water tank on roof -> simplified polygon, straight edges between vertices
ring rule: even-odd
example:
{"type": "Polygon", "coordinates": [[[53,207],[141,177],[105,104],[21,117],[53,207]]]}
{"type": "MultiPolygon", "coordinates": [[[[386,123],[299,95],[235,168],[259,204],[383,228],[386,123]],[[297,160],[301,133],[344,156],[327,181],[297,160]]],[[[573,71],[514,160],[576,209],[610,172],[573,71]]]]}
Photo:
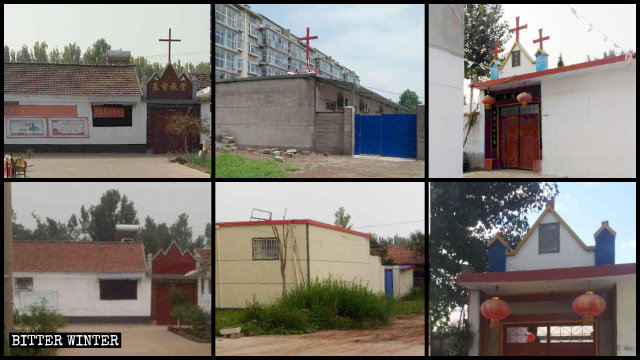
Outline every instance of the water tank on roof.
{"type": "Polygon", "coordinates": [[[131,56],[131,52],[129,51],[111,50],[107,50],[106,54],[107,60],[107,64],[110,65],[129,65],[129,61],[131,56]]]}

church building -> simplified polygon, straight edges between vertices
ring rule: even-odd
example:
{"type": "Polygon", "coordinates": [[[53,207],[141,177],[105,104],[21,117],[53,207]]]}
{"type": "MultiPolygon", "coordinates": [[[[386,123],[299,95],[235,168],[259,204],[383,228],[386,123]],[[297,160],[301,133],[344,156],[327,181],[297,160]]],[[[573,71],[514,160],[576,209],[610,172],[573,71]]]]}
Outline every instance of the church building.
{"type": "Polygon", "coordinates": [[[509,32],[516,32],[515,42],[510,46],[503,61],[498,59],[498,53],[504,51],[496,41],[492,52],[494,58],[490,64],[490,80],[472,83],[471,87],[482,91],[485,111],[480,114],[479,121],[484,128],[482,153],[478,157],[482,159],[484,168],[489,170],[506,168],[531,170],[535,172],[568,177],[635,177],[636,132],[635,53],[549,69],[549,53],[543,49],[543,41],[550,40],[550,36],[543,36],[543,29],[538,29],[539,37],[532,43],[539,48],[530,49],[531,44],[522,44],[519,39],[519,31],[527,28],[527,24],[521,25],[517,16],[516,27],[509,32]]]}
{"type": "Polygon", "coordinates": [[[636,356],[636,263],[615,264],[615,232],[605,220],[594,231],[595,246],[586,245],[554,209],[554,203],[551,199],[538,219],[514,249],[505,240],[505,234],[499,232],[487,245],[488,257],[488,273],[476,273],[464,269],[455,281],[469,291],[469,321],[474,337],[469,355],[496,356],[556,356],[560,355],[579,356],[636,356]]]}

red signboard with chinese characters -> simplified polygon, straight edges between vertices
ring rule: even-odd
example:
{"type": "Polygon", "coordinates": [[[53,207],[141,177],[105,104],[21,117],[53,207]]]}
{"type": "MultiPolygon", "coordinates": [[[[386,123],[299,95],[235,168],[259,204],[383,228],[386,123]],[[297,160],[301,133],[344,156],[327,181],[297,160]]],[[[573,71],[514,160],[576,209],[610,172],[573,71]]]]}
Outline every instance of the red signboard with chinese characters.
{"type": "Polygon", "coordinates": [[[191,81],[187,75],[182,74],[179,78],[171,65],[168,65],[161,77],[156,74],[147,82],[146,95],[148,99],[168,99],[189,100],[193,100],[193,86],[191,81]]]}
{"type": "Polygon", "coordinates": [[[124,107],[111,107],[99,106],[93,105],[93,118],[124,118],[125,116],[124,107]]]}

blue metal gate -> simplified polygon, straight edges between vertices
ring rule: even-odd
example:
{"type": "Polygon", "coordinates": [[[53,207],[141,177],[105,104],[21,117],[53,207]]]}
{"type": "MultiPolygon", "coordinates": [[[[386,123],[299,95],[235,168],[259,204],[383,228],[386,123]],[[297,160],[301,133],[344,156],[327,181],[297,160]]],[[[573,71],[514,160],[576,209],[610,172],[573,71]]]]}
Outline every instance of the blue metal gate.
{"type": "Polygon", "coordinates": [[[391,270],[386,270],[386,268],[384,272],[385,274],[385,294],[390,297],[393,297],[393,271],[391,270]]]}
{"type": "Polygon", "coordinates": [[[371,115],[363,115],[355,114],[355,134],[354,155],[365,154],[387,156],[393,157],[416,158],[417,154],[416,121],[417,121],[416,114],[393,114],[371,115]]]}

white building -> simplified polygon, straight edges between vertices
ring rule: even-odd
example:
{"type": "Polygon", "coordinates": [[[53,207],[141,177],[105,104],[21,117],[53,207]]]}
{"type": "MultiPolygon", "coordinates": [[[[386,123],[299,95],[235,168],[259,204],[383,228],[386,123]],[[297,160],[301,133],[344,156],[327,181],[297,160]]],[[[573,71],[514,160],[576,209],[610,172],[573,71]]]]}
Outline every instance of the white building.
{"type": "Polygon", "coordinates": [[[196,268],[184,275],[187,277],[196,277],[198,282],[197,285],[197,301],[199,306],[205,310],[211,311],[211,292],[212,288],[211,277],[211,249],[195,249],[194,252],[195,252],[196,268]]]}
{"type": "Polygon", "coordinates": [[[142,103],[142,91],[134,65],[100,66],[92,65],[11,63],[4,63],[4,143],[5,151],[23,151],[27,148],[33,148],[37,151],[116,151],[121,152],[146,151],[147,135],[147,115],[146,104],[142,103]]]}
{"type": "Polygon", "coordinates": [[[14,305],[20,311],[29,311],[31,305],[38,304],[58,312],[73,322],[151,322],[151,281],[145,261],[143,243],[115,242],[66,242],[44,241],[15,241],[13,247],[14,305]]]}
{"type": "Polygon", "coordinates": [[[429,4],[429,53],[428,57],[429,67],[429,114],[428,118],[429,128],[429,158],[428,162],[430,178],[439,178],[443,177],[454,178],[462,177],[463,138],[460,121],[463,117],[461,105],[463,101],[463,93],[464,65],[463,61],[464,29],[464,6],[460,4],[429,4]]]}
{"type": "Polygon", "coordinates": [[[481,126],[472,131],[476,137],[469,145],[468,151],[478,157],[483,157],[483,164],[486,169],[514,168],[567,177],[636,177],[636,92],[635,53],[548,69],[548,53],[539,45],[532,58],[525,50],[526,46],[516,40],[502,62],[494,58],[491,63],[491,80],[471,84],[472,88],[481,90],[483,96],[488,95],[496,102],[488,109],[481,106],[479,120],[481,126]],[[518,100],[518,96],[525,92],[531,94],[531,99],[525,103],[518,100]],[[481,144],[478,149],[477,136],[481,137],[481,144]]]}
{"type": "Polygon", "coordinates": [[[462,271],[456,278],[457,284],[469,290],[469,323],[474,336],[469,355],[476,356],[518,356],[524,354],[535,354],[541,356],[636,356],[636,263],[615,264],[615,232],[605,220],[600,225],[594,224],[594,238],[588,246],[555,211],[552,199],[529,231],[513,249],[506,241],[510,234],[500,233],[487,243],[488,259],[488,273],[462,271]]]}

